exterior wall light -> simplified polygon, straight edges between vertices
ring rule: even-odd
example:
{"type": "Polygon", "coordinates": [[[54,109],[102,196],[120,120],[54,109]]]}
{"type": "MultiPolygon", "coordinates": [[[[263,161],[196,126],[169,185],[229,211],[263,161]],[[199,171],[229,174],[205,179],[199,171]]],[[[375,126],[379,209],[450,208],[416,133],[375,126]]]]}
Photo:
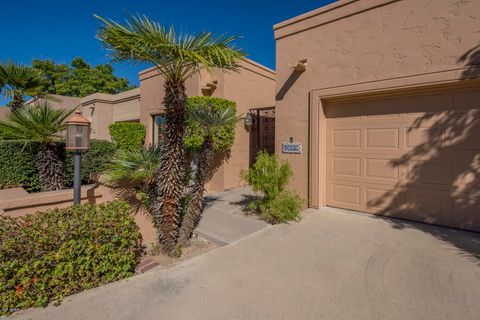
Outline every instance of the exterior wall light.
{"type": "Polygon", "coordinates": [[[306,70],[307,64],[307,59],[302,60],[298,61],[295,65],[291,66],[292,69],[297,72],[304,72],[306,70]]]}
{"type": "Polygon", "coordinates": [[[66,149],[74,152],[74,197],[73,201],[74,205],[80,204],[81,182],[81,150],[87,150],[90,146],[90,122],[82,116],[82,112],[77,108],[74,115],[66,122],[67,129],[66,142],[66,149]]]}
{"type": "Polygon", "coordinates": [[[253,118],[251,114],[252,113],[246,113],[245,117],[244,118],[244,126],[247,130],[251,128],[253,123],[253,118]]]}

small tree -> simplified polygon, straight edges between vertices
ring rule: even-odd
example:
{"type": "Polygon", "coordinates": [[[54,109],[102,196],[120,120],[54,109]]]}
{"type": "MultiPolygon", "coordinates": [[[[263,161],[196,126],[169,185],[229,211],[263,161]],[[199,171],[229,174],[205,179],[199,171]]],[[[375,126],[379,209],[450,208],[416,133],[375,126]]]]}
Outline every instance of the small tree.
{"type": "Polygon", "coordinates": [[[280,162],[276,155],[271,155],[264,151],[258,154],[257,159],[253,167],[246,171],[242,171],[241,176],[248,184],[252,186],[253,191],[262,193],[263,197],[254,201],[249,204],[248,208],[259,213],[261,217],[271,223],[281,223],[293,220],[298,220],[300,217],[300,210],[303,202],[301,198],[293,192],[285,190],[293,175],[290,165],[287,161],[280,162]]]}
{"type": "MultiPolygon", "coordinates": [[[[202,146],[199,153],[198,163],[193,180],[194,182],[189,196],[189,200],[186,213],[182,220],[179,235],[178,243],[182,246],[188,245],[194,229],[198,224],[202,216],[203,200],[206,182],[210,179],[213,173],[213,159],[215,147],[214,142],[215,134],[219,132],[219,129],[234,129],[236,124],[240,119],[235,113],[235,109],[230,106],[222,108],[215,107],[213,104],[201,105],[196,105],[192,104],[187,108],[190,119],[199,125],[204,134],[202,146]]],[[[220,144],[221,139],[217,139],[220,144]]]]}
{"type": "Polygon", "coordinates": [[[9,113],[6,119],[0,121],[0,132],[2,132],[3,139],[10,140],[37,141],[40,143],[39,149],[36,158],[36,166],[39,174],[42,191],[60,190],[65,188],[66,182],[66,178],[63,164],[58,155],[57,145],[55,141],[61,139],[61,133],[66,127],[65,123],[68,117],[72,114],[74,110],[64,110],[52,108],[46,103],[36,105],[26,106],[9,113]]]}

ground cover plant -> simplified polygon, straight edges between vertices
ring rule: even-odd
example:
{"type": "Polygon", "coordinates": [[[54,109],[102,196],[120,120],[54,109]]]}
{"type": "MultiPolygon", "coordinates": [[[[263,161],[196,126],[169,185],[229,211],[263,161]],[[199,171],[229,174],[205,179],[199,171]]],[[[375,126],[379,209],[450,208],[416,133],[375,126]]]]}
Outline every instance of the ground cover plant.
{"type": "Polygon", "coordinates": [[[59,301],[64,297],[71,294],[131,276],[142,252],[140,234],[126,202],[118,200],[106,204],[98,205],[89,204],[37,213],[20,217],[0,216],[0,314],[8,314],[21,308],[45,306],[50,302],[59,301]]]}

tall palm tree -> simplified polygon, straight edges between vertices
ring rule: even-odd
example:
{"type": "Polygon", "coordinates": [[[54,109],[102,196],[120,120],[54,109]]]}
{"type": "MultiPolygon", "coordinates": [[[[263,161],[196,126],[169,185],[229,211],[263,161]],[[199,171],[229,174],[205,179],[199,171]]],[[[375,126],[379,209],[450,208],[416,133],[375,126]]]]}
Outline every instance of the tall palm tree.
{"type": "Polygon", "coordinates": [[[39,174],[42,191],[51,191],[64,189],[66,184],[66,179],[62,161],[59,159],[57,147],[55,141],[61,139],[61,133],[66,127],[65,123],[68,117],[73,113],[73,109],[69,110],[53,109],[46,103],[28,106],[24,106],[20,109],[13,110],[6,118],[0,121],[0,130],[2,133],[2,138],[6,140],[37,141],[40,143],[38,152],[36,156],[36,166],[39,174]]]}
{"type": "Polygon", "coordinates": [[[192,235],[194,229],[198,224],[201,218],[203,206],[203,199],[205,191],[205,185],[211,177],[213,173],[213,158],[214,154],[213,141],[214,129],[219,127],[230,126],[234,127],[241,117],[236,116],[234,107],[221,108],[216,108],[212,105],[200,106],[196,106],[192,105],[187,109],[189,117],[203,128],[204,134],[204,140],[198,158],[197,168],[194,175],[192,188],[190,192],[190,199],[186,213],[182,220],[179,232],[178,243],[181,246],[187,246],[192,235]]]}
{"type": "Polygon", "coordinates": [[[0,64],[0,92],[7,97],[11,98],[10,107],[14,110],[21,108],[24,105],[26,97],[32,97],[36,98],[45,96],[44,87],[44,79],[39,71],[31,67],[11,62],[8,62],[0,64]]]}
{"type": "Polygon", "coordinates": [[[186,104],[185,81],[205,69],[212,73],[215,69],[236,71],[238,67],[238,61],[245,55],[241,50],[233,46],[234,36],[223,36],[215,37],[209,32],[202,32],[195,36],[182,33],[177,34],[173,27],[167,28],[140,15],[135,17],[131,15],[124,24],[96,16],[103,24],[97,34],[97,38],[102,41],[106,49],[110,51],[113,62],[131,61],[138,64],[143,63],[152,64],[165,80],[164,84],[165,94],[163,101],[166,113],[166,119],[164,141],[162,148],[160,165],[156,173],[156,189],[157,198],[153,208],[153,214],[157,230],[158,238],[164,252],[169,254],[174,252],[178,234],[180,200],[184,186],[184,173],[185,175],[183,140],[185,129],[185,110],[186,104]]]}

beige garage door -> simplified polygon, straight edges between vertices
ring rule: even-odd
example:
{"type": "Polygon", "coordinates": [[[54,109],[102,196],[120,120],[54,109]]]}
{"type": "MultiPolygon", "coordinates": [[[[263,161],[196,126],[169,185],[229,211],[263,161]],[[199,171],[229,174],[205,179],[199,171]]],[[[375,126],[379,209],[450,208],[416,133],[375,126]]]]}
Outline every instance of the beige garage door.
{"type": "Polygon", "coordinates": [[[327,119],[326,152],[326,205],[409,219],[435,224],[480,231],[480,94],[478,89],[457,89],[433,93],[412,94],[386,98],[328,103],[325,111],[327,119]]]}

